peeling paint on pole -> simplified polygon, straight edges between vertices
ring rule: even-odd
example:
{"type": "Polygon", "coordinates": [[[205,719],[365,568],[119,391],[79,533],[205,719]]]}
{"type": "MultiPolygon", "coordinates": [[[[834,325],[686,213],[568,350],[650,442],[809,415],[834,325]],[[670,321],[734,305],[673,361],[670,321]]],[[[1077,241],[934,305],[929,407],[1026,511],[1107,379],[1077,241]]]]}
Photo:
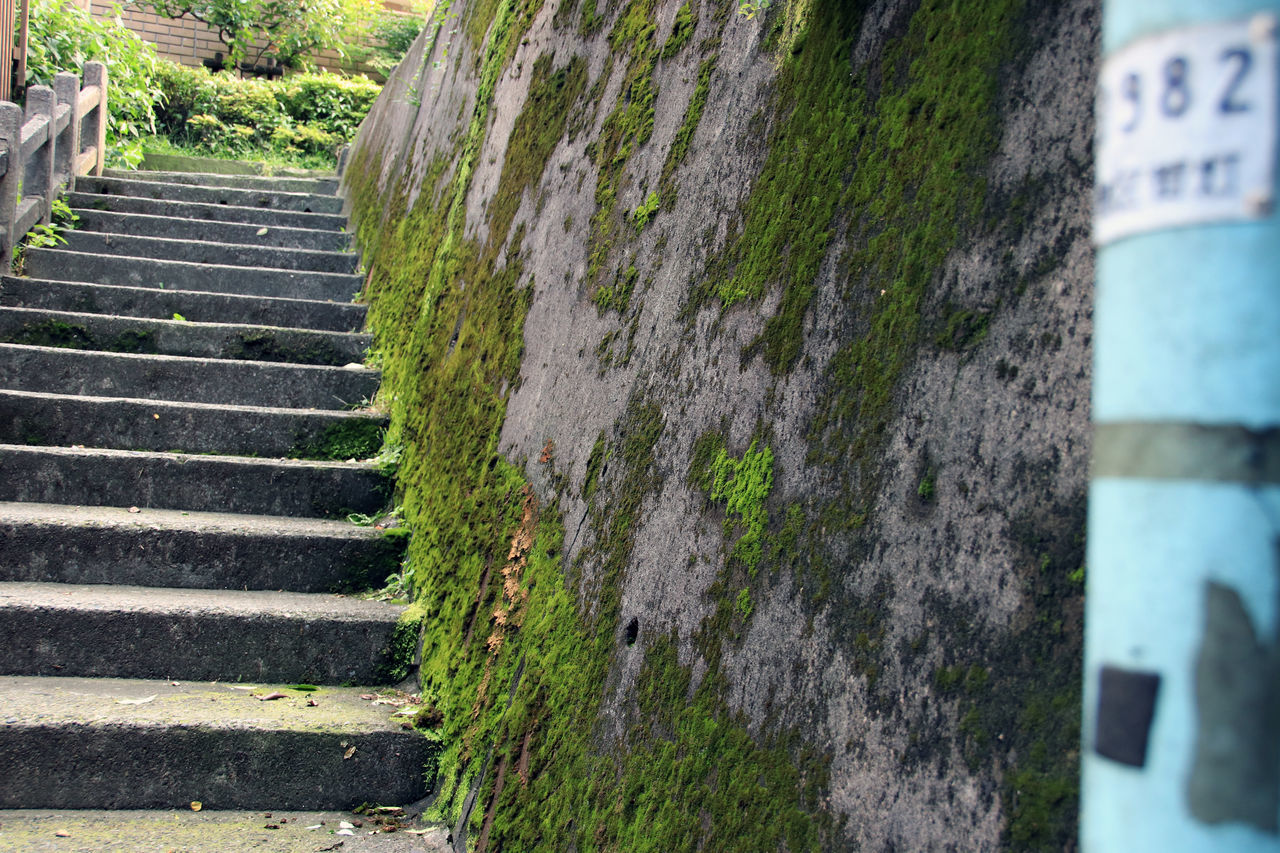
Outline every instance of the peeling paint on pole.
{"type": "Polygon", "coordinates": [[[1095,437],[1089,521],[1081,839],[1086,851],[1280,851],[1280,568],[1276,559],[1280,522],[1280,226],[1275,213],[1278,1],[1180,0],[1157,4],[1117,0],[1104,8],[1104,65],[1100,78],[1094,239],[1098,246],[1094,390],[1095,437]]]}

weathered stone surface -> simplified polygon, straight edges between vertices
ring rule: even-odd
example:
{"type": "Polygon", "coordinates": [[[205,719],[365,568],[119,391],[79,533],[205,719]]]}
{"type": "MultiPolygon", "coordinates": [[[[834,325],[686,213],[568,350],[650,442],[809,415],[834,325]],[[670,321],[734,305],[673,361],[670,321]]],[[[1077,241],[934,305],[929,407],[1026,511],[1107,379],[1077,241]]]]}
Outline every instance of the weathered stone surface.
{"type": "MultiPolygon", "coordinates": [[[[244,682],[265,681],[321,684],[386,683],[387,672],[393,667],[392,638],[402,608],[381,602],[321,594],[261,591],[151,588],[130,586],[0,582],[0,637],[6,650],[0,674],[118,678],[150,678],[244,682]]],[[[329,721],[335,728],[342,719],[335,714],[329,721]]]]}
{"type": "Polygon", "coordinates": [[[365,411],[328,411],[145,400],[0,390],[0,443],[12,444],[102,447],[126,450],[177,451],[200,454],[217,453],[243,456],[334,459],[371,458],[378,449],[385,418],[365,411]]]}
{"type": "Polygon", "coordinates": [[[139,850],[181,850],[187,853],[225,853],[229,851],[261,851],[265,853],[309,853],[340,842],[347,853],[453,853],[448,829],[440,827],[410,825],[410,830],[391,833],[367,829],[367,817],[350,812],[202,810],[199,814],[179,806],[166,810],[141,811],[133,810],[0,810],[0,847],[37,853],[135,853],[139,850]],[[343,823],[361,822],[360,832],[350,835],[336,835],[343,823]]]}
{"type": "Polygon", "coordinates": [[[0,445],[0,463],[7,475],[0,487],[0,500],[77,505],[156,508],[340,519],[351,513],[373,514],[383,509],[391,489],[384,475],[371,463],[214,456],[107,449],[0,445]]]}
{"type": "MultiPolygon", "coordinates": [[[[0,805],[7,809],[140,809],[189,810],[193,800],[212,812],[225,809],[348,809],[367,801],[412,802],[426,793],[420,770],[436,747],[392,718],[393,706],[361,700],[362,688],[323,688],[309,693],[266,684],[252,691],[236,688],[260,683],[175,683],[165,680],[0,677],[0,749],[6,757],[6,775],[0,783],[0,805]],[[282,691],[287,697],[265,702],[256,697],[282,691]]],[[[8,846],[11,840],[29,836],[0,815],[0,848],[15,850],[32,848],[8,846]]],[[[135,837],[128,849],[147,849],[135,837]]],[[[169,823],[177,822],[172,814],[161,813],[169,823]]]]}
{"type": "MultiPolygon", "coordinates": [[[[210,170],[167,171],[144,167],[137,171],[118,169],[104,169],[103,177],[135,181],[160,182],[202,187],[220,187],[275,192],[334,195],[338,181],[330,175],[322,177],[297,177],[244,174],[217,174],[210,170]]],[[[210,160],[203,160],[200,165],[208,164],[210,160]]]]}
{"type": "Polygon", "coordinates": [[[345,217],[333,214],[298,212],[211,203],[75,192],[67,195],[68,204],[75,210],[83,209],[162,216],[180,217],[215,222],[250,223],[268,227],[272,226],[340,231],[345,226],[345,217]]]}
{"type": "MultiPolygon", "coordinates": [[[[943,32],[960,35],[979,6],[905,1],[780,3],[751,21],[722,5],[670,2],[597,5],[599,21],[542,7],[499,72],[487,77],[485,43],[423,39],[392,80],[363,128],[344,181],[361,230],[374,243],[388,210],[415,210],[462,173],[466,240],[501,242],[529,297],[518,380],[496,395],[505,412],[499,447],[564,519],[563,564],[587,615],[615,588],[621,603],[592,745],[633,770],[645,760],[630,751],[636,732],[662,731],[710,671],[723,698],[760,743],[795,737],[829,763],[820,806],[843,821],[838,849],[993,849],[1013,842],[1062,848],[1073,836],[1084,499],[1087,476],[1093,254],[1089,243],[1092,119],[1100,11],[1095,1],[1008,6],[1009,52],[975,88],[990,92],[989,105],[970,113],[951,84],[997,49],[981,23],[982,43],[946,66],[943,32]],[[767,165],[776,183],[792,180],[785,161],[825,168],[804,158],[837,128],[865,119],[842,171],[823,189],[838,200],[823,227],[830,241],[798,286],[811,289],[794,322],[794,357],[782,366],[765,356],[796,284],[780,259],[725,252],[752,222],[796,222],[815,208],[807,191],[752,210],[767,165]],[[773,454],[765,541],[784,551],[752,573],[733,557],[743,525],[690,476],[697,440],[714,431],[735,460],[757,441],[773,454]],[[512,131],[532,105],[536,61],[550,57],[552,71],[581,56],[588,80],[563,133],[514,199],[499,195],[511,153],[529,149],[512,131]],[[771,100],[825,32],[840,34],[832,75],[855,85],[830,122],[797,138],[773,135],[805,106],[771,100]],[[652,487],[635,512],[620,520],[607,504],[623,483],[628,404],[640,400],[658,411],[652,487]],[[642,222],[636,214],[657,191],[712,42],[717,52],[701,116],[673,180],[679,197],[642,222]],[[645,44],[665,45],[684,7],[698,13],[689,47],[630,77],[628,62],[645,44]],[[690,675],[686,693],[655,681],[652,652],[671,636],[690,675]],[[940,223],[929,220],[956,174],[973,183],[978,201],[940,223]],[[992,117],[992,133],[934,157],[926,143],[992,117]],[[612,529],[598,517],[626,525],[635,543],[620,561],[602,553],[612,529]],[[651,96],[653,122],[628,138],[624,123],[651,96]],[[732,299],[717,289],[741,274],[760,293],[732,299]],[[458,143],[478,115],[488,122],[475,154],[458,143]],[[495,207],[513,204],[512,230],[491,236],[495,207]],[[918,176],[891,201],[885,195],[897,166],[918,176]],[[600,293],[628,278],[634,288],[621,308],[600,293]],[[602,218],[615,226],[605,241],[593,232],[602,218]]],[[[471,314],[457,310],[437,325],[462,341],[471,314]]],[[[784,260],[804,245],[777,246],[784,260]]]]}
{"type": "Polygon", "coordinates": [[[79,218],[77,229],[86,231],[239,244],[249,246],[275,246],[289,248],[340,252],[349,250],[350,235],[337,231],[231,222],[216,222],[208,220],[149,215],[82,208],[74,211],[79,218]]]}
{"type": "Polygon", "coordinates": [[[24,253],[27,273],[37,278],[126,286],[138,286],[317,300],[350,301],[362,285],[359,276],[343,273],[286,270],[273,268],[201,264],[186,261],[85,254],[64,249],[30,248],[24,253]]]}
{"type": "Polygon", "coordinates": [[[146,236],[98,233],[78,229],[64,235],[67,250],[97,254],[182,261],[191,263],[345,273],[354,273],[359,260],[352,253],[213,242],[208,240],[176,238],[169,234],[146,236]]]}
{"type": "Polygon", "coordinates": [[[354,408],[367,403],[378,389],[377,372],[359,368],[296,365],[264,362],[191,358],[174,356],[100,352],[0,343],[0,384],[9,389],[65,394],[299,408],[335,409],[354,408]]]}
{"type": "Polygon", "coordinates": [[[53,281],[22,277],[2,277],[0,281],[0,305],[53,310],[90,312],[107,315],[171,319],[177,313],[192,321],[245,324],[353,332],[363,330],[367,307],[353,303],[203,292],[168,288],[136,287],[53,281]]]}
{"type": "Polygon", "coordinates": [[[34,503],[0,503],[0,581],[125,585],[187,589],[284,590],[295,592],[359,591],[380,586],[398,568],[404,540],[390,537],[371,527],[360,527],[344,521],[150,509],[131,514],[126,508],[53,505],[34,503]]]}
{"type": "Polygon", "coordinates": [[[52,311],[36,308],[0,306],[0,340],[13,343],[81,349],[196,357],[201,358],[281,362],[309,365],[343,366],[361,361],[372,340],[364,333],[331,332],[267,326],[195,321],[185,316],[161,319],[130,318],[84,312],[52,311]]]}
{"type": "Polygon", "coordinates": [[[77,192],[91,194],[112,194],[208,204],[226,205],[308,213],[339,213],[342,201],[334,196],[284,191],[273,189],[243,189],[231,187],[203,186],[143,179],[146,173],[139,173],[139,177],[130,178],[82,176],[76,180],[77,192]]]}

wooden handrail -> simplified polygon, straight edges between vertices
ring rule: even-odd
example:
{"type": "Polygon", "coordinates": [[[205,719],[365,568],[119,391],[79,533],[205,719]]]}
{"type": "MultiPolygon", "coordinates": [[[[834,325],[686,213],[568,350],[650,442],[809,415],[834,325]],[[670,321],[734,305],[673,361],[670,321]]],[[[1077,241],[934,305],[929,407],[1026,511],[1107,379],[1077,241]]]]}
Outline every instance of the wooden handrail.
{"type": "Polygon", "coordinates": [[[11,263],[14,246],[32,226],[50,221],[53,199],[64,189],[73,190],[76,177],[87,174],[101,174],[104,161],[108,82],[106,65],[97,61],[85,65],[83,88],[76,75],[65,72],[56,75],[53,87],[33,86],[28,88],[26,112],[10,102],[0,102],[0,255],[6,267],[11,263]],[[18,195],[20,185],[24,197],[19,204],[18,195]]]}

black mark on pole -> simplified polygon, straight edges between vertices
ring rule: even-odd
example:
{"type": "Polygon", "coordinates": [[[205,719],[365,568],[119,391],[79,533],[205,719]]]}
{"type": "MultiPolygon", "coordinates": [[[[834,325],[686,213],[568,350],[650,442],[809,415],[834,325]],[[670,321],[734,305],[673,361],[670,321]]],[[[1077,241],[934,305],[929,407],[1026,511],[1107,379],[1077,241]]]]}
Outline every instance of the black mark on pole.
{"type": "Polygon", "coordinates": [[[1101,671],[1097,725],[1094,748],[1099,755],[1129,766],[1144,767],[1148,742],[1161,677],[1154,673],[1131,671],[1104,665],[1101,671]]]}
{"type": "Polygon", "coordinates": [[[1187,785],[1187,800],[1192,817],[1209,824],[1239,821],[1275,835],[1278,831],[1277,816],[1280,803],[1280,655],[1273,639],[1260,640],[1237,590],[1211,580],[1206,586],[1204,630],[1194,672],[1197,721],[1195,759],[1187,785]]]}

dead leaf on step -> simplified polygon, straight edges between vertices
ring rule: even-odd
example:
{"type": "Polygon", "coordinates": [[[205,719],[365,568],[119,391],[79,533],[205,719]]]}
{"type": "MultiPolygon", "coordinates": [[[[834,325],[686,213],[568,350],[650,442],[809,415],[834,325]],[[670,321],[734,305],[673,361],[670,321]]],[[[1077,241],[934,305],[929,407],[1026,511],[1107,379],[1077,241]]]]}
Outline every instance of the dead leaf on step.
{"type": "Polygon", "coordinates": [[[198,812],[202,810],[203,805],[201,801],[193,801],[190,803],[190,807],[193,812],[198,812]]]}
{"type": "Polygon", "coordinates": [[[286,694],[279,692],[272,692],[261,696],[255,697],[262,701],[268,701],[287,698],[286,694]]]}
{"type": "Polygon", "coordinates": [[[124,699],[118,700],[118,704],[127,705],[139,705],[148,703],[156,699],[158,697],[154,694],[145,698],[133,699],[124,699]]]}
{"type": "Polygon", "coordinates": [[[128,508],[128,512],[136,514],[141,512],[140,508],[136,506],[132,506],[128,508]]]}
{"type": "Polygon", "coordinates": [[[256,232],[257,236],[263,236],[267,234],[269,230],[267,227],[262,227],[256,232]]]}
{"type": "Polygon", "coordinates": [[[63,830],[59,830],[54,833],[55,837],[59,837],[66,838],[71,837],[69,832],[63,830]]]}
{"type": "Polygon", "coordinates": [[[356,751],[356,746],[352,746],[346,750],[343,755],[343,759],[346,760],[352,758],[356,751]]]}
{"type": "Polygon", "coordinates": [[[370,694],[366,693],[364,694],[360,694],[360,699],[368,701],[370,700],[374,700],[378,698],[375,694],[370,694]]]}

